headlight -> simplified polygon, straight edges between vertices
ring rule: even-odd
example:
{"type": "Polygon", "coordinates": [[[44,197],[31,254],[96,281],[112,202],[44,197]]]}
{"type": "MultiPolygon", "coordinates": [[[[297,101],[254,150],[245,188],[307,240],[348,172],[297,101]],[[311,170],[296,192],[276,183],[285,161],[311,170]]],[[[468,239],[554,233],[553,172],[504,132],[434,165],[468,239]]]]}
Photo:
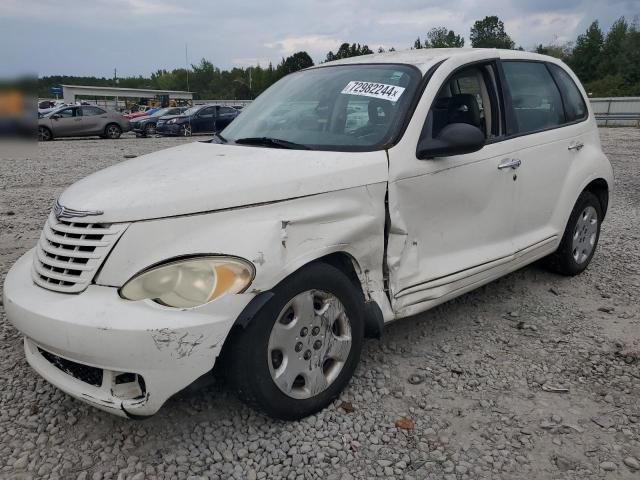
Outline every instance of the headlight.
{"type": "Polygon", "coordinates": [[[177,123],[178,118],[174,118],[167,121],[168,124],[173,124],[177,123]]]}
{"type": "Polygon", "coordinates": [[[244,260],[233,257],[194,257],[157,266],[138,274],[128,281],[120,290],[121,297],[130,300],[137,300],[150,299],[163,305],[179,308],[189,308],[205,304],[225,294],[241,293],[247,289],[253,279],[255,271],[252,264],[244,260]]]}

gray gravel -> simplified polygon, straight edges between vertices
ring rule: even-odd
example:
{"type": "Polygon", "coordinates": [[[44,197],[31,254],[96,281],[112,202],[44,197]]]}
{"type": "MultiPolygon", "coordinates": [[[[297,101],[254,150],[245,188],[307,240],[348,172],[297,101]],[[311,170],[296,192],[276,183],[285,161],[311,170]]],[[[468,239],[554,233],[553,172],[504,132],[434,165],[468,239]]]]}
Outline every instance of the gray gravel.
{"type": "MultiPolygon", "coordinates": [[[[154,418],[141,422],[117,418],[76,401],[41,380],[25,363],[20,335],[0,313],[0,478],[100,479],[353,479],[376,478],[426,479],[577,479],[598,478],[639,479],[640,471],[640,129],[602,129],[601,136],[616,173],[617,188],[593,264],[581,277],[571,279],[555,276],[534,265],[424,314],[387,327],[383,341],[368,341],[356,376],[340,400],[323,412],[299,422],[285,423],[262,417],[242,405],[221,384],[191,388],[171,399],[154,418]]],[[[95,140],[57,141],[39,146],[34,159],[0,159],[0,281],[16,258],[34,244],[55,196],[67,185],[93,171],[124,160],[125,155],[137,155],[180,143],[185,139],[122,139],[117,141],[95,140]]]]}

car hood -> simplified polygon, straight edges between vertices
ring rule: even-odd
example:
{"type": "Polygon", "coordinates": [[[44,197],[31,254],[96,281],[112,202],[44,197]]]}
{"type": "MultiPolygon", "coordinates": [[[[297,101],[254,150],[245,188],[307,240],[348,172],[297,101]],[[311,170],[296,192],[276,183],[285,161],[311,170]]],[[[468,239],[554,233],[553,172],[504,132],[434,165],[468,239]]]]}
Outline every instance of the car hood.
{"type": "Polygon", "coordinates": [[[136,117],[131,119],[131,123],[137,123],[142,122],[147,120],[152,117],[150,116],[144,116],[140,117],[136,117]]]}
{"type": "Polygon", "coordinates": [[[175,118],[189,118],[187,117],[189,116],[177,114],[179,115],[166,115],[159,118],[163,120],[163,121],[167,121],[172,119],[175,118]]]}
{"type": "Polygon", "coordinates": [[[95,173],[72,185],[59,198],[60,204],[70,209],[103,213],[84,218],[97,222],[124,222],[183,215],[261,204],[317,194],[387,181],[388,175],[386,151],[362,152],[341,152],[292,150],[195,142],[135,158],[95,173]]]}

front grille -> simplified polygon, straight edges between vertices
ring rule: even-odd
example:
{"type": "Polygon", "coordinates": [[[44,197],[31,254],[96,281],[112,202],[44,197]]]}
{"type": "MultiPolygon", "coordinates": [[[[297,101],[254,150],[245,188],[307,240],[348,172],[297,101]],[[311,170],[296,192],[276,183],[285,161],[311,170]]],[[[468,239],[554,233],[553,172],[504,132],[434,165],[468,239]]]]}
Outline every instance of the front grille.
{"type": "Polygon", "coordinates": [[[46,351],[38,348],[39,353],[50,363],[57,368],[67,374],[79,380],[94,386],[97,387],[101,387],[103,379],[103,371],[102,369],[74,362],[63,358],[46,351]]]}
{"type": "Polygon", "coordinates": [[[73,219],[65,220],[59,220],[51,213],[45,225],[35,252],[33,263],[32,276],[35,283],[44,288],[65,293],[77,293],[83,291],[93,279],[97,271],[116,241],[126,228],[126,224],[81,223],[73,219]]]}

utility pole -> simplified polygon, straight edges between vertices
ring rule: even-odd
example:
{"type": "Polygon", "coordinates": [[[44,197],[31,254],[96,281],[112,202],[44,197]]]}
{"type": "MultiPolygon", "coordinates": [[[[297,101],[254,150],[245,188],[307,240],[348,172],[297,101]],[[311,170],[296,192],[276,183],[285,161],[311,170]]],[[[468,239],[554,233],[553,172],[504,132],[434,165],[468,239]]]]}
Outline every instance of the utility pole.
{"type": "MultiPolygon", "coordinates": [[[[117,87],[118,83],[117,72],[117,68],[114,68],[114,87],[117,87]]],[[[115,109],[117,112],[118,108],[118,97],[116,94],[115,99],[115,109]]]]}

